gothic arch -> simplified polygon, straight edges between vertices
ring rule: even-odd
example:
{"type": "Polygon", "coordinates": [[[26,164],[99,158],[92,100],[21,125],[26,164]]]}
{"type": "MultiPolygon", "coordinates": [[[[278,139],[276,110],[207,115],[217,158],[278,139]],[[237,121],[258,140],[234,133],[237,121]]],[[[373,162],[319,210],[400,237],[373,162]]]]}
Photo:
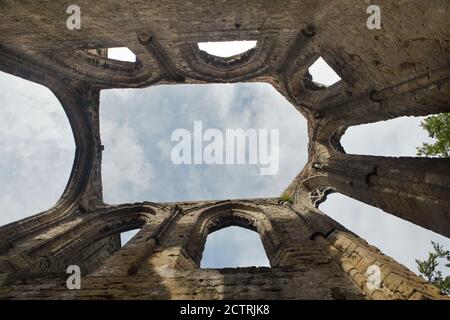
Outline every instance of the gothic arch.
{"type": "MultiPolygon", "coordinates": [[[[33,245],[22,248],[19,246],[13,250],[18,251],[22,257],[21,263],[14,266],[15,270],[42,272],[63,271],[70,264],[77,264],[84,268],[84,263],[81,257],[86,249],[94,245],[98,242],[109,238],[113,241],[117,241],[113,237],[118,237],[120,233],[130,230],[140,228],[153,221],[156,214],[156,210],[147,205],[139,205],[129,206],[125,205],[114,209],[108,209],[90,213],[82,216],[66,219],[65,223],[58,228],[42,233],[38,239],[35,239],[33,245]]],[[[111,249],[114,251],[120,248],[120,243],[117,243],[115,248],[111,249]]]]}
{"type": "Polygon", "coordinates": [[[276,262],[280,249],[281,244],[276,230],[267,216],[262,210],[256,207],[240,203],[227,203],[211,207],[201,212],[198,216],[193,227],[190,232],[190,236],[185,249],[193,260],[199,267],[208,234],[232,226],[237,226],[257,232],[260,236],[267,256],[272,267],[276,266],[276,262]]]}
{"type": "Polygon", "coordinates": [[[248,80],[261,75],[267,72],[268,66],[267,62],[270,58],[274,41],[268,37],[258,39],[256,47],[245,52],[228,58],[217,57],[199,49],[198,43],[186,44],[182,48],[185,59],[191,70],[191,76],[196,79],[209,82],[234,82],[248,80]]]}
{"type": "MultiPolygon", "coordinates": [[[[93,163],[98,160],[100,149],[99,138],[95,136],[95,132],[92,128],[95,122],[84,109],[89,104],[89,100],[99,98],[88,89],[83,96],[76,94],[81,88],[69,86],[46,72],[38,65],[31,62],[25,63],[30,71],[26,73],[20,72],[18,65],[23,67],[24,63],[16,61],[11,53],[0,52],[2,59],[1,66],[12,74],[43,85],[49,88],[59,101],[67,116],[72,130],[76,147],[72,170],[65,189],[58,202],[48,210],[21,220],[19,225],[10,224],[3,227],[0,233],[1,237],[0,252],[6,252],[25,235],[29,236],[38,232],[46,227],[43,222],[49,219],[55,223],[60,219],[74,212],[88,189],[89,179],[94,179],[93,163]]],[[[101,188],[92,186],[88,192],[94,195],[90,202],[101,203],[101,188]]]]}

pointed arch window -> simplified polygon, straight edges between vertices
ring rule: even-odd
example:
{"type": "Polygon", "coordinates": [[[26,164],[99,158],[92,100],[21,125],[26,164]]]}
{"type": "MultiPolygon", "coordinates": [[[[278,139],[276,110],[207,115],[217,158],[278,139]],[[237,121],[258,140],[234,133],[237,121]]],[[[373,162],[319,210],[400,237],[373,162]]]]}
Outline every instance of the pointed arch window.
{"type": "Polygon", "coordinates": [[[232,226],[214,232],[209,234],[207,238],[200,266],[203,268],[222,268],[249,267],[254,266],[271,267],[259,235],[257,232],[240,227],[232,226]]]}

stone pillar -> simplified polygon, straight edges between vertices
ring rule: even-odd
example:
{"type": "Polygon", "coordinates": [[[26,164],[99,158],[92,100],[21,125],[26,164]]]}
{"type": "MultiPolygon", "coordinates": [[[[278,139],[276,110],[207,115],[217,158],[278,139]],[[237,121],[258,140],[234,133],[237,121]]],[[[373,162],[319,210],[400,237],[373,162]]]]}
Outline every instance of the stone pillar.
{"type": "Polygon", "coordinates": [[[92,132],[91,136],[92,140],[89,146],[92,159],[92,163],[90,169],[90,174],[80,198],[80,209],[84,211],[90,211],[94,210],[99,206],[103,205],[103,192],[101,174],[101,170],[102,152],[104,148],[101,143],[99,117],[100,91],[89,87],[83,87],[76,91],[79,93],[77,99],[87,116],[90,126],[92,132]]]}
{"type": "Polygon", "coordinates": [[[321,247],[324,252],[330,257],[365,295],[369,299],[380,300],[401,299],[449,299],[439,289],[424,280],[390,257],[384,254],[377,248],[371,245],[317,209],[298,203],[290,206],[308,226],[311,231],[310,238],[321,247]]]}
{"type": "Polygon", "coordinates": [[[336,154],[327,159],[325,163],[316,165],[322,173],[326,175],[329,186],[338,192],[381,209],[398,217],[446,236],[450,237],[450,159],[423,158],[403,157],[398,158],[390,157],[367,156],[340,154],[336,154]]]}
{"type": "Polygon", "coordinates": [[[314,238],[342,269],[367,296],[369,299],[380,300],[386,300],[390,299],[399,300],[407,299],[412,300],[441,299],[449,299],[439,291],[439,289],[429,284],[423,279],[419,277],[405,267],[366,242],[360,238],[348,232],[335,230],[326,238],[320,234],[315,236],[314,238]]]}

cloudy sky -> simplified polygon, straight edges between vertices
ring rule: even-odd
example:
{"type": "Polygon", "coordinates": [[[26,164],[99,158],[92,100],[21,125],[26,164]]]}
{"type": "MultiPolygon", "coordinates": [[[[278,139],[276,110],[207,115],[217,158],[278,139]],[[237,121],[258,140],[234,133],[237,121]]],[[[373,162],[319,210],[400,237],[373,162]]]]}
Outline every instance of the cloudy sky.
{"type": "MultiPolygon", "coordinates": [[[[137,89],[105,90],[101,92],[101,136],[105,150],[103,156],[103,181],[105,202],[118,203],[149,200],[161,202],[170,201],[265,197],[277,197],[304,165],[307,158],[307,138],[306,121],[277,91],[267,84],[219,84],[215,85],[176,85],[137,89]],[[171,160],[171,151],[176,142],[170,140],[174,129],[184,128],[192,132],[194,121],[202,121],[204,129],[275,129],[279,129],[279,173],[271,176],[260,175],[261,165],[175,165],[171,160]]],[[[74,154],[73,137],[66,117],[58,101],[47,88],[0,72],[0,138],[0,193],[0,226],[52,207],[62,193],[70,173],[74,154]]],[[[437,241],[450,249],[450,240],[345,196],[334,194],[319,208],[324,212],[354,232],[416,272],[415,258],[425,258],[431,247],[430,240],[437,241]]],[[[395,120],[350,128],[341,141],[347,153],[395,156],[415,156],[415,148],[429,139],[419,125],[421,118],[400,118],[395,120]]],[[[201,267],[225,267],[257,265],[269,265],[257,233],[235,227],[231,227],[211,234],[208,238],[201,267]]],[[[323,83],[337,81],[321,66],[323,83]]],[[[130,59],[127,53],[119,50],[116,58],[130,59]]],[[[131,237],[129,233],[123,236],[124,242],[131,237]]]]}

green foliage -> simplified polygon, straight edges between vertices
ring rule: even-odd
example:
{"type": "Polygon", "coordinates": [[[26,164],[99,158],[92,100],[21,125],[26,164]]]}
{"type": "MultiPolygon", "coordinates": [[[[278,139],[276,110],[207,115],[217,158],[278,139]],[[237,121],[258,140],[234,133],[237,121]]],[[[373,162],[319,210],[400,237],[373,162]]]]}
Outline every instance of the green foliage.
{"type": "Polygon", "coordinates": [[[446,158],[450,157],[450,113],[444,113],[436,115],[430,116],[426,118],[421,122],[421,126],[427,131],[430,137],[436,139],[436,142],[431,144],[425,143],[420,147],[417,148],[417,155],[422,156],[427,156],[431,157],[434,156],[439,157],[446,158]]]}
{"type": "Polygon", "coordinates": [[[420,273],[426,279],[428,283],[432,284],[439,288],[445,294],[450,295],[450,276],[443,277],[441,271],[436,270],[439,264],[439,259],[446,259],[447,263],[444,265],[448,268],[450,268],[450,250],[444,250],[442,245],[439,244],[432,241],[434,251],[430,252],[427,260],[423,260],[415,259],[420,273]]]}
{"type": "Polygon", "coordinates": [[[283,194],[280,198],[281,201],[291,203],[289,204],[293,204],[293,202],[292,198],[288,195],[287,194],[283,194]]]}

